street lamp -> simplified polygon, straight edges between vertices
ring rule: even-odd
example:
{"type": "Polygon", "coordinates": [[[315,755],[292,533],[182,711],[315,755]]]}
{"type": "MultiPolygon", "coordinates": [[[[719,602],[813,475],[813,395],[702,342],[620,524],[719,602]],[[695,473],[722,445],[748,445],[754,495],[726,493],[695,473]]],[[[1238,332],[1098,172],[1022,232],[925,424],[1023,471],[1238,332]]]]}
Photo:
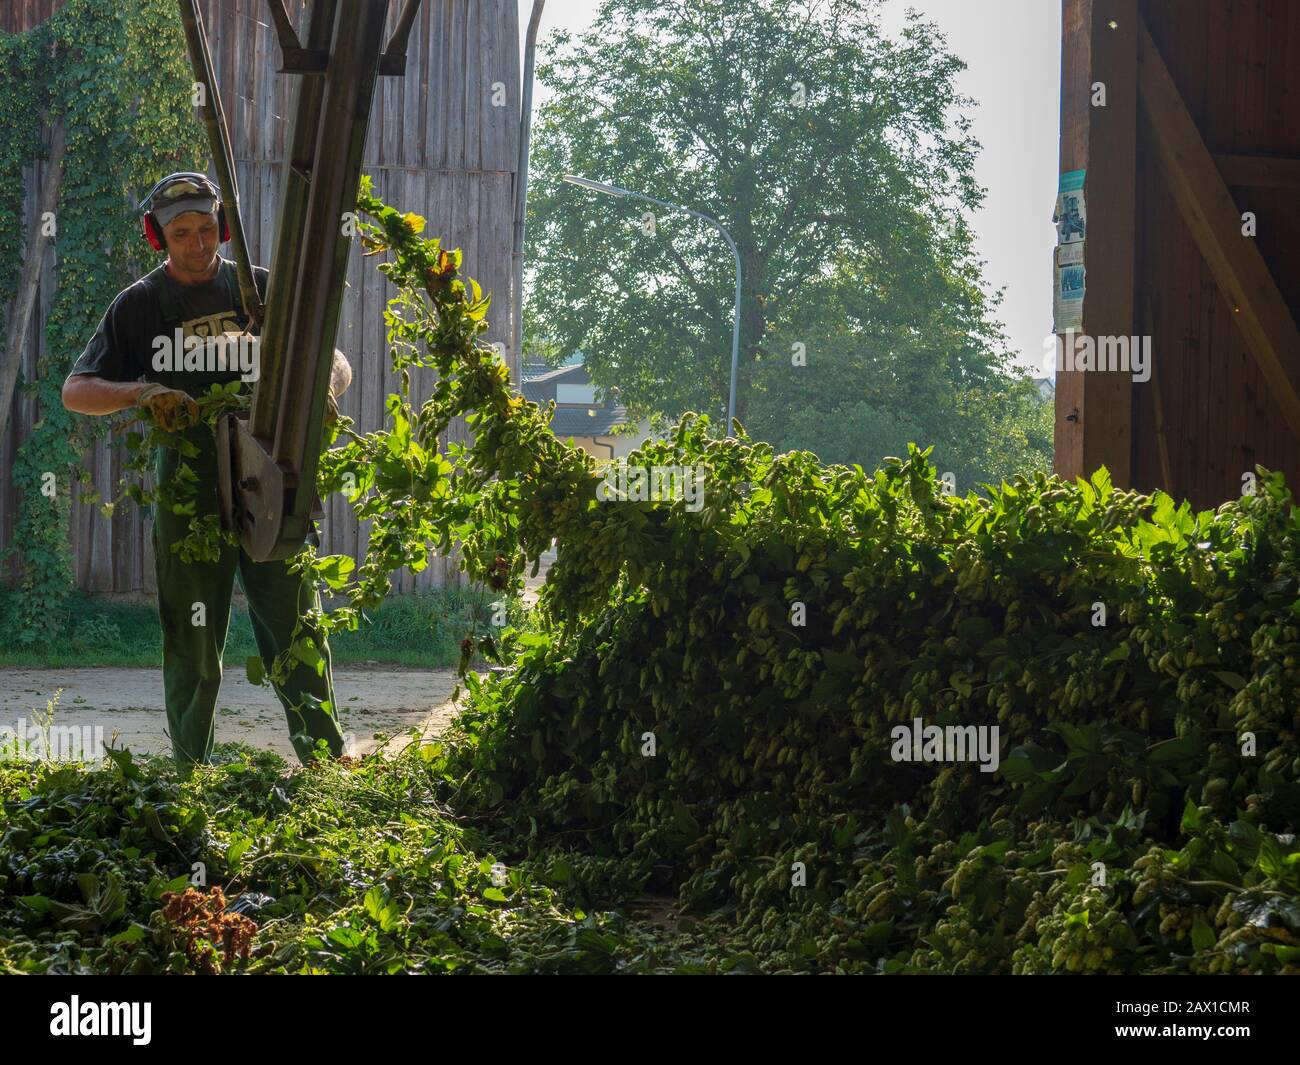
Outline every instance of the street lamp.
{"type": "Polygon", "coordinates": [[[691,208],[669,203],[613,185],[574,175],[563,175],[565,182],[608,195],[620,197],[628,196],[649,202],[667,209],[683,211],[710,224],[722,234],[733,254],[736,266],[735,303],[734,307],[731,368],[727,423],[727,437],[732,436],[735,413],[740,323],[740,309],[742,286],[742,269],[740,257],[735,243],[728,231],[715,219],[691,208]]]}

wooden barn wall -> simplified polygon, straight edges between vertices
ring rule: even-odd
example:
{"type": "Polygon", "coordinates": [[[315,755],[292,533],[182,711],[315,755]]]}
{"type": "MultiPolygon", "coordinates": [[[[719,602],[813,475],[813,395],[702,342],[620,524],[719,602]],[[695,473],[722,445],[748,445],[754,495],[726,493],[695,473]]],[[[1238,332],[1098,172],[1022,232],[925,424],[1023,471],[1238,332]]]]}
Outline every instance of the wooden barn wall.
{"type": "Polygon", "coordinates": [[[11,33],[22,32],[42,22],[64,5],[64,0],[1,0],[0,5],[0,31],[11,33]]]}
{"type": "MultiPolygon", "coordinates": [[[[511,237],[520,89],[518,24],[515,0],[424,0],[410,39],[406,78],[379,78],[363,165],[384,200],[428,218],[426,233],[464,251],[464,270],[495,298],[487,340],[510,344],[511,237]],[[506,106],[493,106],[493,85],[504,84],[506,106]]],[[[253,262],[269,267],[291,97],[289,77],[278,75],[279,50],[265,0],[200,0],[236,159],[240,204],[253,262]]],[[[392,292],[371,258],[363,263],[358,246],[352,253],[337,342],[354,367],[353,383],[339,405],[364,433],[381,425],[385,396],[397,386],[385,353],[384,307],[392,292]]],[[[90,591],[132,593],[155,591],[149,522],[128,505],[109,521],[92,508],[74,504],[70,533],[79,587],[90,591]]],[[[359,555],[365,551],[367,528],[358,526],[342,498],[328,499],[321,527],[323,552],[359,555]]],[[[19,0],[16,6],[0,5],[6,16],[0,27],[13,33],[31,27],[61,6],[59,0],[19,0]]],[[[396,592],[423,590],[457,578],[453,563],[438,557],[418,576],[404,570],[393,581],[396,592]]],[[[14,423],[0,444],[0,469],[10,469],[16,447],[39,414],[28,401],[16,398],[14,423]]],[[[86,460],[102,492],[116,485],[120,458],[101,444],[86,460]]],[[[0,546],[8,543],[17,502],[7,477],[0,491],[0,546]]],[[[24,376],[31,374],[44,337],[37,329],[23,357],[24,376]]],[[[39,303],[47,309],[53,290],[54,250],[50,250],[39,303]]],[[[39,166],[27,170],[29,219],[44,170],[39,166]]],[[[415,373],[412,391],[423,398],[434,385],[430,370],[415,373]]],[[[301,31],[303,0],[288,0],[286,7],[301,31]]],[[[398,14],[399,0],[389,0],[389,32],[398,14]]],[[[452,439],[464,439],[464,427],[452,427],[452,439]]],[[[509,356],[517,380],[517,355],[509,356]]],[[[2,576],[13,581],[12,566],[2,576]]]]}
{"type": "MultiPolygon", "coordinates": [[[[1152,335],[1154,372],[1150,383],[1134,385],[1134,486],[1144,490],[1163,488],[1199,507],[1213,507],[1242,493],[1242,475],[1259,465],[1284,471],[1291,485],[1300,484],[1300,452],[1234,319],[1234,309],[1224,298],[1163,182],[1153,149],[1139,142],[1136,318],[1140,332],[1152,335]],[[1156,426],[1156,389],[1163,407],[1170,481],[1166,484],[1156,426]]],[[[1300,158],[1300,5],[1290,0],[1149,0],[1142,5],[1148,27],[1211,153],[1300,158]]],[[[1294,316],[1300,316],[1300,189],[1233,188],[1239,210],[1257,213],[1258,246],[1294,316]]],[[[1090,214],[1105,205],[1089,203],[1090,214]]]]}

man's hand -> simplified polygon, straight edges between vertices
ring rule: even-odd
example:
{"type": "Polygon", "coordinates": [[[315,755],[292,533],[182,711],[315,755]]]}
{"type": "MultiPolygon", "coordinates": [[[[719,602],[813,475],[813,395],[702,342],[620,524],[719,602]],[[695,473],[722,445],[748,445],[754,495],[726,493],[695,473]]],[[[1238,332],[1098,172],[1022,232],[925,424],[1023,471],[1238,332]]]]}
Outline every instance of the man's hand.
{"type": "Polygon", "coordinates": [[[168,387],[159,383],[151,383],[140,392],[136,403],[148,411],[155,425],[168,432],[176,432],[197,422],[200,414],[197,402],[186,392],[168,387]]]}
{"type": "Polygon", "coordinates": [[[324,420],[324,425],[330,425],[337,421],[339,416],[339,408],[332,390],[327,393],[327,409],[325,413],[324,420]]]}

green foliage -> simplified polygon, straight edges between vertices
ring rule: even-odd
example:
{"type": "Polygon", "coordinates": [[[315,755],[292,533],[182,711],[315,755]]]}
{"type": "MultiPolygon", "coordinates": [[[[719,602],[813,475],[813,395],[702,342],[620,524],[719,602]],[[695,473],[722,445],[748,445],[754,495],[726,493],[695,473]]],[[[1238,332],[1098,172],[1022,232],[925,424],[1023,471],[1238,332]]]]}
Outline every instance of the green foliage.
{"type": "Polygon", "coordinates": [[[772,329],[770,347],[758,357],[746,428],[752,437],[770,443],[776,451],[810,450],[827,464],[855,464],[874,469],[886,456],[906,454],[909,442],[933,444],[933,462],[942,471],[952,473],[961,491],[1039,470],[1049,472],[1053,438],[1053,411],[1030,381],[1006,376],[995,366],[983,365],[978,344],[951,331],[940,315],[908,324],[888,319],[873,311],[861,285],[843,275],[824,285],[815,297],[805,300],[772,329]],[[807,366],[791,366],[795,354],[802,354],[807,366]]]}
{"type": "Polygon", "coordinates": [[[1260,494],[1199,515],[1163,496],[1114,491],[1103,471],[1089,483],[1022,477],[986,497],[947,497],[921,452],[871,473],[821,466],[804,454],[773,456],[767,446],[713,439],[684,423],[673,441],[641,448],[631,462],[706,467],[711,496],[699,514],[651,504],[604,504],[599,537],[564,536],[545,595],[571,603],[593,588],[574,635],[523,649],[512,672],[478,687],[444,767],[473,808],[498,810],[520,837],[569,841],[575,878],[602,903],[641,888],[677,891],[681,904],[707,913],[717,936],[772,970],[1012,972],[1296,971],[1288,949],[1300,934],[1300,849],[1291,835],[1300,794],[1295,711],[1300,640],[1296,603],[1300,521],[1279,475],[1262,474],[1260,494]],[[894,729],[920,718],[927,724],[1000,728],[1000,769],[893,761],[894,729]],[[1137,890],[1152,853],[1178,871],[1161,889],[1137,890]],[[1255,899],[1271,900],[1262,925],[1233,920],[1255,899]],[[806,866],[807,888],[791,887],[794,862],[806,866]],[[1234,838],[1255,840],[1256,852],[1231,849],[1234,838]],[[1094,886],[1095,862],[1105,863],[1106,885],[1094,886]]]}
{"type": "Polygon", "coordinates": [[[182,783],[161,759],[135,760],[128,751],[112,751],[104,769],[0,761],[0,795],[6,814],[0,850],[0,973],[188,973],[205,968],[185,950],[167,902],[201,870],[204,882],[247,913],[255,935],[246,956],[207,971],[262,973],[606,972],[667,967],[665,945],[630,930],[616,914],[586,912],[565,903],[535,873],[499,862],[482,832],[447,815],[424,759],[412,752],[395,763],[372,757],[355,764],[322,763],[285,780],[283,761],[276,756],[230,745],[219,750],[224,761],[182,783]]]}
{"type": "Polygon", "coordinates": [[[1018,401],[1002,332],[992,319],[999,297],[985,297],[968,221],[983,197],[972,173],[977,146],[970,134],[969,100],[956,93],[953,80],[963,67],[935,27],[915,20],[894,41],[881,35],[875,5],[865,0],[831,2],[718,0],[688,6],[606,0],[588,34],[556,33],[538,74],[551,93],[535,124],[528,227],[530,274],[527,329],[531,348],[561,357],[580,350],[597,386],[615,388],[634,416],[724,411],[728,394],[734,290],[733,260],[719,234],[700,220],[635,199],[607,199],[560,182],[566,172],[593,177],[716,217],[735,239],[744,268],[737,411],[751,436],[782,450],[812,450],[825,461],[873,465],[914,441],[934,446],[941,470],[953,470],[963,488],[1046,465],[1051,436],[1018,401]],[[654,214],[654,232],[644,230],[645,212],[654,214]],[[807,364],[791,365],[796,344],[807,364]]]}
{"type": "MultiPolygon", "coordinates": [[[[389,597],[376,610],[366,612],[365,623],[356,631],[337,632],[330,642],[334,667],[371,662],[429,669],[443,669],[456,666],[465,632],[492,625],[494,598],[479,589],[450,585],[420,593],[389,597]]],[[[156,605],[151,602],[125,602],[96,594],[74,593],[68,602],[67,635],[56,644],[21,647],[7,644],[0,649],[0,667],[51,668],[106,666],[157,668],[162,664],[162,637],[156,605]]],[[[246,658],[259,654],[247,608],[235,600],[224,650],[225,668],[243,671],[246,658]]],[[[18,594],[0,585],[0,632],[14,631],[18,594]]],[[[528,623],[519,600],[509,600],[505,604],[510,624],[528,623]]]]}
{"type": "MultiPolygon", "coordinates": [[[[20,566],[19,643],[33,644],[57,634],[72,582],[68,526],[74,484],[90,480],[81,464],[97,430],[89,420],[73,415],[62,406],[60,393],[67,370],[90,338],[112,296],[146,268],[135,203],[163,172],[200,166],[203,138],[191,111],[191,76],[184,52],[177,10],[171,0],[71,0],[37,29],[5,39],[6,54],[26,57],[10,65],[3,90],[21,99],[7,114],[61,116],[65,129],[63,176],[56,213],[57,290],[45,322],[45,356],[22,388],[38,404],[38,418],[18,452],[12,475],[21,495],[11,546],[20,566]],[[49,473],[55,477],[53,495],[41,493],[49,473]]],[[[27,118],[4,136],[0,168],[20,171],[34,145],[27,118]]],[[[21,198],[0,202],[0,233],[22,234],[14,210],[21,198]]],[[[11,294],[15,276],[0,276],[0,304],[11,294]]]]}
{"type": "MultiPolygon", "coordinates": [[[[400,212],[372,197],[369,178],[363,176],[358,201],[361,237],[369,255],[393,250],[395,258],[378,266],[400,290],[385,312],[390,357],[398,374],[398,390],[386,397],[384,426],[361,436],[344,417],[326,431],[319,473],[319,494],[343,491],[358,520],[371,526],[365,558],[319,557],[307,546],[295,561],[343,601],[340,606],[302,620],[327,634],[356,630],[366,614],[389,594],[392,574],[402,566],[419,573],[435,552],[448,553],[454,544],[472,578],[511,599],[522,591],[524,561],[536,562],[552,541],[552,513],[580,510],[583,491],[596,483],[590,458],[555,439],[537,408],[511,392],[508,369],[492,348],[480,343],[489,303],[475,282],[459,278],[461,252],[445,250],[438,239],[419,238],[425,220],[400,212]],[[412,368],[432,368],[439,378],[430,396],[417,406],[410,396],[412,368]],[[439,451],[439,440],[460,416],[474,433],[473,442],[439,451]],[[536,499],[524,485],[544,473],[550,482],[536,499]]],[[[491,633],[461,644],[462,670],[478,650],[497,661],[503,651],[491,633]]],[[[272,680],[291,665],[289,655],[272,670],[272,680]]],[[[299,635],[294,644],[305,649],[307,637],[299,635]]]]}
{"type": "Polygon", "coordinates": [[[399,360],[429,356],[441,383],[419,413],[390,399],[390,426],[366,437],[353,471],[375,468],[362,493],[371,514],[392,514],[385,565],[421,555],[433,534],[468,540],[471,575],[506,584],[554,538],[560,547],[539,604],[551,631],[479,639],[512,663],[506,675],[470,683],[474,702],[433,771],[446,777],[461,807],[489,815],[529,859],[564,871],[564,881],[599,905],[645,890],[676,890],[681,904],[705,911],[712,939],[734,952],[709,962],[778,970],[1181,971],[1211,966],[1215,951],[1250,971],[1288,971],[1293,909],[1275,905],[1263,932],[1241,949],[1226,940],[1239,895],[1296,901],[1293,825],[1300,788],[1296,727],[1300,521],[1281,476],[1260,471],[1260,492],[1200,515],[1167,497],[1114,490],[1105,471],[1072,485],[1036,472],[982,494],[949,495],[921,450],[869,472],[714,434],[698,416],[630,455],[633,466],[703,470],[704,502],[598,502],[591,459],[557,444],[472,339],[473,297],[446,280],[453,260],[363,191],[374,249],[395,252],[386,269],[402,290],[389,325],[399,360]],[[894,729],[918,718],[937,725],[997,726],[1003,762],[998,771],[893,761],[894,729]],[[1171,920],[1135,891],[1145,854],[1183,846],[1189,898],[1207,912],[1171,920]],[[454,414],[470,412],[474,445],[451,450],[447,472],[423,450],[454,414]],[[1267,860],[1229,865],[1206,840],[1233,834],[1255,837],[1267,860]],[[791,887],[793,863],[805,863],[807,887],[791,887]],[[1109,868],[1108,888],[1093,885],[1096,860],[1109,868]]]}
{"type": "Polygon", "coordinates": [[[185,562],[217,561],[223,548],[239,543],[234,533],[223,528],[214,513],[197,518],[197,494],[200,478],[188,461],[199,457],[201,441],[212,447],[211,435],[218,420],[227,413],[248,410],[251,396],[243,381],[214,384],[194,397],[199,411],[198,422],[175,433],[164,429],[133,408],[111,425],[113,434],[122,436],[127,454],[116,497],[106,502],[93,486],[82,491],[78,498],[85,504],[97,503],[104,517],[111,517],[125,497],[144,508],[168,508],[172,513],[192,518],[186,535],[170,545],[172,551],[185,562]],[[151,473],[158,473],[157,463],[163,448],[177,453],[175,467],[170,476],[158,478],[151,487],[146,484],[151,473]],[[141,429],[130,431],[129,427],[142,420],[141,429]]]}

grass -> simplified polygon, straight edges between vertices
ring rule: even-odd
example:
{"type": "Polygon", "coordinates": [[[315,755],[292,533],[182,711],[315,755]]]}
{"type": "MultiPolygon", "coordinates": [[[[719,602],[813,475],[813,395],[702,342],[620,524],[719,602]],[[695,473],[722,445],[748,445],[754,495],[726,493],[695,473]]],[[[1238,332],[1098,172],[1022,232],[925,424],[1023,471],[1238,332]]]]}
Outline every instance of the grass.
{"type": "MultiPolygon", "coordinates": [[[[487,590],[452,587],[414,595],[393,596],[369,616],[371,623],[354,633],[338,633],[329,640],[335,665],[374,663],[421,668],[455,667],[459,656],[459,643],[477,621],[480,631],[491,625],[491,604],[497,597],[487,590]]],[[[7,638],[0,650],[0,667],[53,668],[106,666],[147,668],[162,666],[161,632],[155,603],[126,603],[79,592],[72,598],[60,638],[26,646],[7,638]]],[[[223,657],[225,666],[242,670],[246,658],[257,653],[247,608],[233,605],[223,657]]],[[[18,627],[12,617],[13,591],[0,586],[0,632],[13,634],[18,627]]],[[[522,607],[512,604],[512,621],[516,621],[522,607]]]]}

